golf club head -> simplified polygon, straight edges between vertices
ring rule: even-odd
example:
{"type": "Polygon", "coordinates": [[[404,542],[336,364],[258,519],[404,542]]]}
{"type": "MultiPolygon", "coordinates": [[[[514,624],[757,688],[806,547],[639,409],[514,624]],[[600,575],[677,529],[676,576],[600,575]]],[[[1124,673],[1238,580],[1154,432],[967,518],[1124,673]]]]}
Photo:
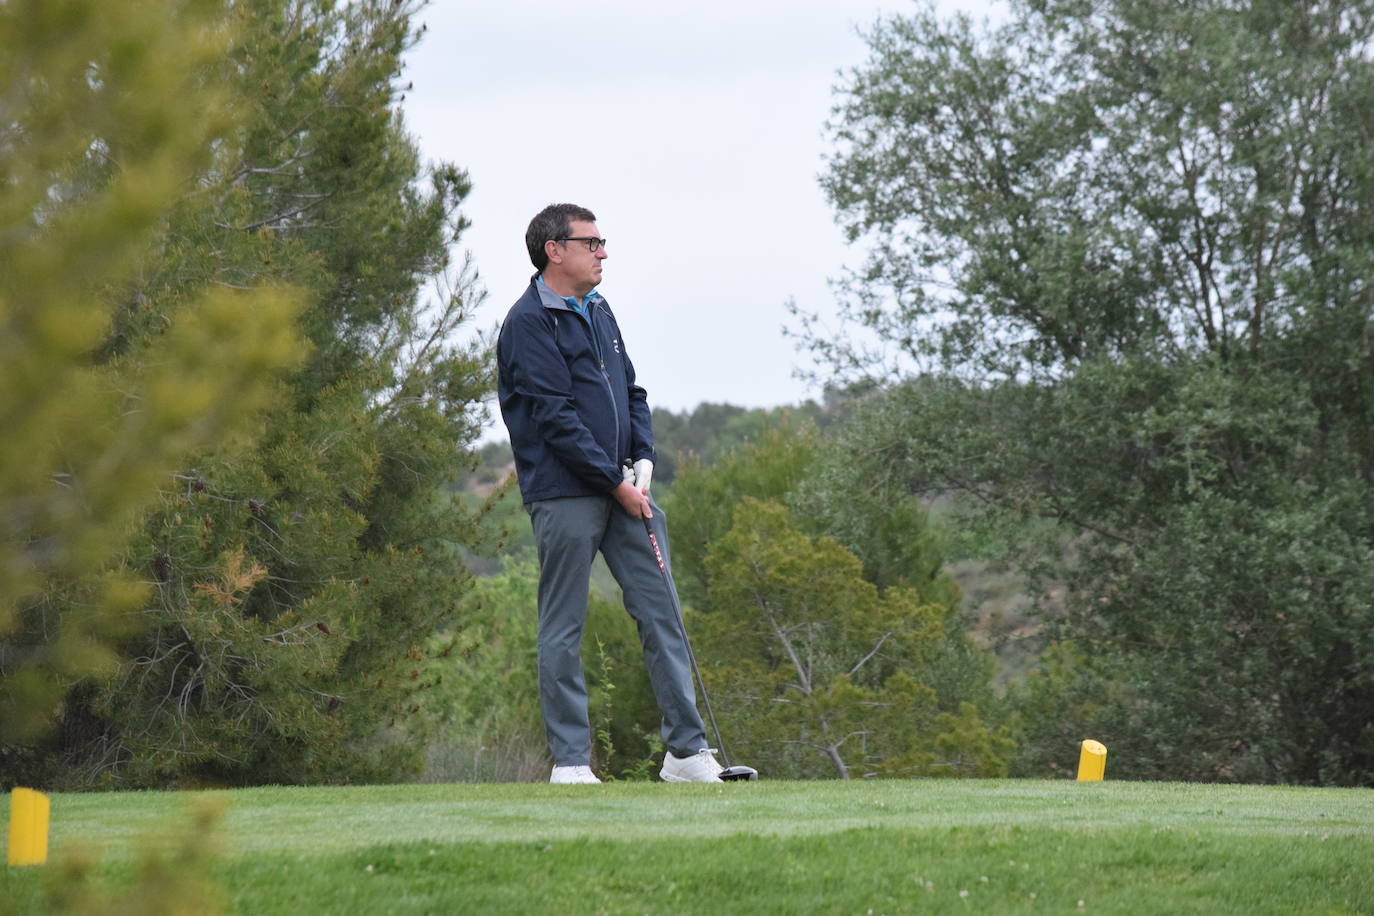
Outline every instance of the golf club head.
{"type": "Polygon", "coordinates": [[[720,772],[719,777],[722,781],[752,781],[758,779],[758,772],[754,768],[742,765],[734,765],[725,768],[720,772]]]}

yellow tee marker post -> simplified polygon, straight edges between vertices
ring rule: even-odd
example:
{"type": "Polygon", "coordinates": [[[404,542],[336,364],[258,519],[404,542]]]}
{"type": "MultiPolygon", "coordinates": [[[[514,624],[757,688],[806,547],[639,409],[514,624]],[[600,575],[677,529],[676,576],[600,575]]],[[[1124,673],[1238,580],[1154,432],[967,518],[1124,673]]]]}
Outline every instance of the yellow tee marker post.
{"type": "Polygon", "coordinates": [[[1090,739],[1084,739],[1081,744],[1080,757],[1077,775],[1077,781],[1100,781],[1104,778],[1107,750],[1105,746],[1097,741],[1090,739]]]}
{"type": "Polygon", "coordinates": [[[11,794],[10,819],[8,838],[8,865],[13,866],[40,865],[46,863],[48,854],[48,839],[50,804],[48,797],[34,790],[16,787],[11,794]]]}

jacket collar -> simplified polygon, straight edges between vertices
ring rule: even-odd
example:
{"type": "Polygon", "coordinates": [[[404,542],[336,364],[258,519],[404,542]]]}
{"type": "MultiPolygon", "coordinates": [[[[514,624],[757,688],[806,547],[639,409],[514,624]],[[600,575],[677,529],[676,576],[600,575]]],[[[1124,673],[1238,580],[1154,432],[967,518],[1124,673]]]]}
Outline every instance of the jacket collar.
{"type": "MultiPolygon", "coordinates": [[[[531,277],[530,283],[541,304],[546,308],[559,309],[577,312],[570,297],[561,297],[543,282],[540,274],[537,273],[531,277]]],[[[590,291],[583,301],[585,307],[589,313],[592,306],[603,298],[596,289],[590,291]]]]}

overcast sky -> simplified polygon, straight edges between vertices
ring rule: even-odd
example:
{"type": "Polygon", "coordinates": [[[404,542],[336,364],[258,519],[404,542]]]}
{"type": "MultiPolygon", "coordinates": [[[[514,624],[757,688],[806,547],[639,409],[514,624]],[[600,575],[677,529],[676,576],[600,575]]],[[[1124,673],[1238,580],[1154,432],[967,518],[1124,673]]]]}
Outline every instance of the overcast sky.
{"type": "MultiPolygon", "coordinates": [[[[415,83],[404,104],[407,124],[427,159],[454,162],[469,171],[475,185],[465,210],[473,225],[464,239],[489,294],[476,318],[482,328],[497,325],[533,273],[523,246],[523,232],[532,215],[548,203],[570,201],[594,210],[609,254],[600,291],[613,307],[650,404],[681,412],[708,400],[753,407],[794,403],[817,394],[793,375],[808,359],[782,333],[789,298],[805,311],[834,312],[834,297],[827,283],[863,253],[846,247],[817,182],[829,145],[824,131],[838,72],[863,63],[868,52],[856,29],[868,27],[881,15],[915,8],[902,0],[705,0],[674,6],[619,0],[518,0],[482,4],[437,0],[419,14],[428,31],[408,58],[406,77],[415,83]]],[[[998,10],[993,0],[940,0],[941,11],[966,10],[979,19],[998,10]]]]}

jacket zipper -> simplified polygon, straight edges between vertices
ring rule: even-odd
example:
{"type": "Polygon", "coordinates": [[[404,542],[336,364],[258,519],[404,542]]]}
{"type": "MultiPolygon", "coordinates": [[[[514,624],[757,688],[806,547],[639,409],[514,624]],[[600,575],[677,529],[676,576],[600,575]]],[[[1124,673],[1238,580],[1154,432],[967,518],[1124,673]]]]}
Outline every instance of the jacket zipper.
{"type": "MultiPolygon", "coordinates": [[[[615,425],[615,437],[614,448],[618,451],[613,460],[619,461],[620,430],[618,404],[615,399],[614,392],[604,360],[604,349],[598,336],[595,323],[590,308],[586,317],[598,360],[600,371],[603,377],[611,403],[612,414],[615,425]]],[[[598,302],[592,306],[599,311],[601,307],[598,302]]]]}

